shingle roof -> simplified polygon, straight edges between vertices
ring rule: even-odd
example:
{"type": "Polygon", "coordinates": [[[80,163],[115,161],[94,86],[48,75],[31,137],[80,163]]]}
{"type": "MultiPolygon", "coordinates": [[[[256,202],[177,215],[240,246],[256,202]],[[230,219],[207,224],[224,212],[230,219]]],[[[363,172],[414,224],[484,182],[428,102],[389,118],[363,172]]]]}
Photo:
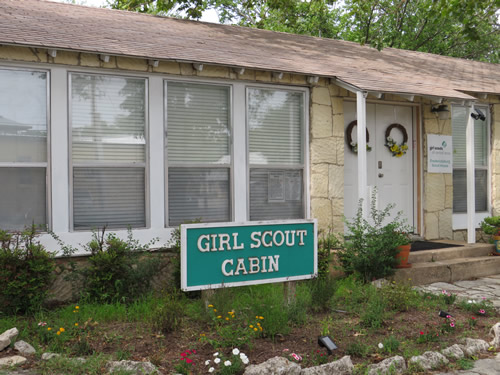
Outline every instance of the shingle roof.
{"type": "Polygon", "coordinates": [[[0,44],[7,44],[70,50],[153,59],[183,61],[329,77],[334,77],[363,90],[464,99],[472,99],[465,92],[500,94],[500,64],[491,64],[417,52],[386,48],[381,51],[350,42],[233,26],[175,19],[122,11],[35,0],[0,0],[0,44]]]}

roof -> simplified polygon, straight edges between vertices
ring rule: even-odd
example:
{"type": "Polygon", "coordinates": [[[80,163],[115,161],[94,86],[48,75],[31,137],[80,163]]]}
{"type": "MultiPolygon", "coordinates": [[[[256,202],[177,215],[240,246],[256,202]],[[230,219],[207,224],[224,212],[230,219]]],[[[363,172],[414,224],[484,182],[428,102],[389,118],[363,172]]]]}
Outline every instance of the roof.
{"type": "Polygon", "coordinates": [[[466,60],[418,52],[386,48],[381,51],[351,42],[234,26],[184,20],[123,11],[36,0],[0,0],[0,44],[59,49],[141,58],[190,62],[336,78],[360,90],[462,99],[475,99],[465,92],[500,94],[500,65],[466,60]]]}

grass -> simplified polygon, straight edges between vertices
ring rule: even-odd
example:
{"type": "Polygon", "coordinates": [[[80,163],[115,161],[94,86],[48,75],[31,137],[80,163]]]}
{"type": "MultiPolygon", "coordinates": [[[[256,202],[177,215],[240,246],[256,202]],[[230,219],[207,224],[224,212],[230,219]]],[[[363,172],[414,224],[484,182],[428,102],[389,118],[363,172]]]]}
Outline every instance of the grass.
{"type": "MultiPolygon", "coordinates": [[[[150,295],[132,303],[96,304],[83,302],[48,310],[42,310],[31,316],[0,316],[0,332],[15,326],[20,330],[19,338],[30,342],[37,350],[38,356],[47,351],[61,353],[71,357],[84,356],[89,360],[83,363],[60,358],[50,361],[31,362],[43,374],[59,373],[72,374],[100,374],[109,359],[150,360],[166,372],[172,372],[179,363],[183,351],[196,348],[197,354],[193,356],[193,374],[207,372],[204,363],[216,351],[228,357],[235,346],[246,351],[253,364],[258,355],[258,362],[290,350],[304,357],[303,363],[311,365],[326,360],[318,352],[317,335],[329,333],[339,348],[327,361],[338,359],[344,355],[351,355],[356,365],[355,373],[363,374],[371,362],[399,354],[406,359],[429,350],[438,350],[458,342],[463,337],[487,337],[488,330],[498,319],[498,314],[488,301],[472,302],[457,300],[447,295],[419,294],[406,284],[388,283],[379,289],[350,277],[342,279],[311,280],[297,283],[295,301],[288,306],[284,301],[283,287],[279,283],[217,290],[207,303],[210,307],[205,310],[205,301],[199,298],[188,298],[179,292],[150,295]],[[451,327],[446,319],[437,317],[437,311],[447,309],[456,319],[455,327],[451,327]],[[475,317],[474,327],[470,325],[471,316],[475,317]]],[[[450,368],[467,369],[472,362],[467,358],[450,364],[450,368]]],[[[418,368],[411,367],[407,373],[418,373],[418,368]]]]}

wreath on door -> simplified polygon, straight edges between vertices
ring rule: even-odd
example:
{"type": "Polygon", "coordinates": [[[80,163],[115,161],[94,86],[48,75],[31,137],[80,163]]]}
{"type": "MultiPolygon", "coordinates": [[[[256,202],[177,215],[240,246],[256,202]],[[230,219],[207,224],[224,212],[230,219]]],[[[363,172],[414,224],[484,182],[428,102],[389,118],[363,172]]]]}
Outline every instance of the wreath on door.
{"type": "Polygon", "coordinates": [[[401,157],[407,153],[408,147],[407,143],[408,141],[408,135],[406,129],[400,124],[395,123],[388,126],[385,133],[385,141],[386,141],[385,145],[389,150],[392,154],[392,156],[401,157]],[[391,137],[391,131],[394,129],[398,129],[402,133],[403,137],[403,142],[399,144],[391,137]]]}
{"type": "MultiPolygon", "coordinates": [[[[353,142],[352,137],[352,132],[354,127],[357,126],[357,120],[355,120],[350,123],[346,129],[346,141],[352,152],[357,154],[358,150],[358,146],[357,142],[353,142]]],[[[372,148],[368,145],[369,139],[369,133],[367,128],[366,131],[366,150],[371,152],[372,148]]]]}

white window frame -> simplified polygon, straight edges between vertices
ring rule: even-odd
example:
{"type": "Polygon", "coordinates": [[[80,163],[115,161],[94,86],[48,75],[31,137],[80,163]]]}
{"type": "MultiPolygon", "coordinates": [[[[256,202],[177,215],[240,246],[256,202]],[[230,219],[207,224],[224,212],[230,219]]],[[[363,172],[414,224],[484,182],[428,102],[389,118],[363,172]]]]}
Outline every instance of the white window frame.
{"type": "MultiPolygon", "coordinates": [[[[2,65],[0,67],[1,70],[32,72],[41,72],[46,74],[46,133],[46,162],[0,162],[0,168],[45,168],[45,182],[46,190],[45,194],[46,220],[45,226],[50,230],[52,227],[52,221],[51,178],[51,107],[51,73],[50,69],[36,68],[27,65],[17,66],[2,65]]],[[[21,230],[24,228],[18,228],[21,230]]]]}
{"type": "MultiPolygon", "coordinates": [[[[149,78],[143,75],[121,74],[117,72],[110,73],[108,72],[94,72],[75,70],[67,70],[67,85],[68,89],[67,93],[68,129],[68,150],[69,172],[69,227],[71,232],[87,232],[91,230],[87,229],[74,229],[74,192],[73,179],[74,181],[73,171],[74,167],[81,168],[144,168],[145,179],[144,183],[145,189],[145,226],[131,229],[146,229],[151,227],[149,196],[149,104],[149,78]],[[124,163],[102,162],[79,162],[75,164],[73,161],[72,150],[73,143],[72,134],[72,115],[71,111],[72,99],[71,95],[72,91],[71,74],[80,74],[98,76],[120,77],[122,78],[143,79],[145,82],[145,105],[144,109],[145,117],[145,126],[144,130],[145,144],[145,158],[144,162],[138,163],[134,162],[124,163]]],[[[108,230],[113,232],[128,229],[115,227],[108,230]]]]}
{"type": "Polygon", "coordinates": [[[247,191],[246,200],[246,220],[250,221],[250,169],[270,169],[293,170],[302,170],[302,211],[304,215],[303,219],[310,219],[310,213],[309,177],[309,97],[309,90],[305,88],[275,85],[257,85],[254,84],[245,86],[245,128],[246,150],[246,187],[247,191]],[[262,89],[286,91],[303,93],[303,103],[304,107],[303,120],[303,127],[302,132],[303,138],[301,141],[301,150],[303,159],[301,164],[289,165],[250,164],[250,133],[248,111],[248,97],[250,89],[262,89]]]}
{"type": "MultiPolygon", "coordinates": [[[[491,114],[489,106],[486,104],[475,104],[474,107],[479,109],[487,114],[486,123],[487,128],[486,133],[487,138],[486,141],[487,148],[486,152],[487,154],[487,167],[474,167],[474,169],[487,170],[487,211],[475,211],[475,227],[480,229],[480,224],[486,217],[491,216],[492,209],[491,204],[491,165],[492,159],[490,154],[491,150],[491,114]]],[[[452,230],[460,230],[467,229],[467,213],[456,213],[452,212],[452,230]]],[[[468,114],[467,107],[460,105],[452,105],[452,111],[454,107],[461,107],[466,109],[466,114],[468,114]]],[[[456,168],[459,169],[466,169],[464,168],[456,168]]]]}

